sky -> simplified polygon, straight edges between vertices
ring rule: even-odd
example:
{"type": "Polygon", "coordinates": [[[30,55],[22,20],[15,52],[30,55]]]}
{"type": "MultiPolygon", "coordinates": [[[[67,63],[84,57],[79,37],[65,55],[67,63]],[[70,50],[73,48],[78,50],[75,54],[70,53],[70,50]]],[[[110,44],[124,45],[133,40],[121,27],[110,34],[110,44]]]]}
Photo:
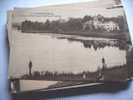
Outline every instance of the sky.
{"type": "Polygon", "coordinates": [[[53,14],[53,17],[49,17],[49,19],[54,20],[54,15],[57,16],[61,16],[62,19],[67,19],[71,17],[75,17],[76,18],[80,17],[81,18],[86,15],[95,16],[99,14],[100,14],[106,17],[116,17],[120,15],[124,15],[122,14],[124,13],[122,8],[116,9],[107,9],[105,8],[111,7],[115,4],[113,0],[105,0],[101,2],[101,0],[96,0],[92,1],[83,3],[79,3],[70,5],[64,5],[54,6],[38,7],[28,9],[26,8],[19,8],[15,9],[16,13],[15,17],[16,16],[17,16],[15,20],[14,18],[14,21],[17,22],[25,20],[26,17],[29,20],[38,21],[42,22],[46,21],[48,14],[53,14]]]}

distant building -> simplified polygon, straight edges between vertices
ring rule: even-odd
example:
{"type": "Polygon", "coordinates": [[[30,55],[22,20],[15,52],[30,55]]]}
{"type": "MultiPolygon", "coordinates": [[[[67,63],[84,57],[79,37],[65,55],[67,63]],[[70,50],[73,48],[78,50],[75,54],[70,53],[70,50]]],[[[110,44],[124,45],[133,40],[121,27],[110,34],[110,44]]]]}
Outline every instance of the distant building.
{"type": "Polygon", "coordinates": [[[119,31],[120,30],[119,26],[116,22],[112,21],[104,21],[104,18],[103,17],[99,15],[100,16],[95,16],[93,19],[93,20],[86,21],[83,25],[83,30],[88,30],[86,29],[91,30],[99,30],[97,29],[103,30],[109,32],[115,31],[119,31]]]}
{"type": "Polygon", "coordinates": [[[103,28],[109,32],[111,31],[115,31],[118,30],[116,31],[120,30],[120,29],[117,23],[113,22],[114,21],[111,21],[103,23],[103,28]]]}
{"type": "Polygon", "coordinates": [[[105,21],[105,23],[103,18],[101,18],[100,22],[98,18],[100,17],[95,16],[93,20],[93,24],[95,29],[102,29],[109,32],[113,31],[117,31],[120,30],[119,26],[116,22],[112,21],[105,21]]]}

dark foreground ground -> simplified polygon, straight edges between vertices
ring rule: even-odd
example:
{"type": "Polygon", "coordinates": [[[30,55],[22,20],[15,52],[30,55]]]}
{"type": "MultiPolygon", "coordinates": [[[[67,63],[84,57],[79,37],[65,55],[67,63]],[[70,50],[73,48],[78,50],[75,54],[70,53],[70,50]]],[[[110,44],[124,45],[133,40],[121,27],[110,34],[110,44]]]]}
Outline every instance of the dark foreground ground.
{"type": "Polygon", "coordinates": [[[108,83],[108,82],[106,83],[99,83],[95,84],[97,83],[91,84],[93,83],[87,84],[85,84],[80,86],[80,85],[77,87],[64,88],[60,89],[50,90],[46,91],[42,89],[41,90],[26,92],[15,93],[11,94],[12,100],[47,100],[51,98],[62,97],[71,96],[82,95],[96,93],[115,93],[123,90],[128,88],[128,87],[130,83],[131,82],[114,82],[108,83]]]}

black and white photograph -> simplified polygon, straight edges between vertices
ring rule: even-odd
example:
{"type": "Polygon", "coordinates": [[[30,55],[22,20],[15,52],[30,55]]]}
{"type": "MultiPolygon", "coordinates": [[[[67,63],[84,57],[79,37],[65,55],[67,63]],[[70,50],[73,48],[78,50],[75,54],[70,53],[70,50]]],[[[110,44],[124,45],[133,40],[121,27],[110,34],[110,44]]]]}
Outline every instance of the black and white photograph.
{"type": "Polygon", "coordinates": [[[92,84],[93,83],[111,81],[111,82],[115,81],[126,81],[128,78],[127,53],[131,50],[131,42],[127,23],[126,18],[123,7],[120,0],[95,0],[93,1],[80,3],[51,6],[32,8],[19,8],[9,12],[8,20],[7,24],[8,28],[8,35],[10,47],[9,79],[11,80],[10,88],[12,92],[23,91],[29,91],[38,89],[42,89],[46,90],[50,89],[59,88],[70,87],[83,84],[84,83],[92,84]]]}

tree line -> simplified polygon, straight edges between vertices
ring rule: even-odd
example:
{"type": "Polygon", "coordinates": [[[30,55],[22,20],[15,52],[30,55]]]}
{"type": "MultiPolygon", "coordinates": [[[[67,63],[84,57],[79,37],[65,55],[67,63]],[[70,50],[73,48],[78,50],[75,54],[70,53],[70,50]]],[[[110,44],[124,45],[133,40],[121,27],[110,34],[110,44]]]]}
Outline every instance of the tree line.
{"type": "Polygon", "coordinates": [[[66,21],[61,19],[50,21],[48,18],[45,22],[41,22],[35,21],[35,22],[28,20],[23,21],[21,24],[21,31],[24,32],[41,32],[56,33],[74,33],[78,32],[76,33],[83,32],[88,32],[92,31],[97,32],[101,31],[102,32],[107,30],[97,29],[95,29],[93,23],[92,24],[90,23],[93,29],[88,29],[91,27],[87,27],[84,31],[83,28],[83,26],[85,22],[90,21],[94,21],[94,17],[98,19],[98,21],[102,22],[102,23],[111,21],[118,24],[118,25],[120,29],[118,32],[126,31],[125,26],[126,23],[124,22],[123,17],[124,16],[112,17],[105,17],[101,15],[93,16],[89,16],[87,15],[82,18],[68,18],[70,19],[66,21]]]}

